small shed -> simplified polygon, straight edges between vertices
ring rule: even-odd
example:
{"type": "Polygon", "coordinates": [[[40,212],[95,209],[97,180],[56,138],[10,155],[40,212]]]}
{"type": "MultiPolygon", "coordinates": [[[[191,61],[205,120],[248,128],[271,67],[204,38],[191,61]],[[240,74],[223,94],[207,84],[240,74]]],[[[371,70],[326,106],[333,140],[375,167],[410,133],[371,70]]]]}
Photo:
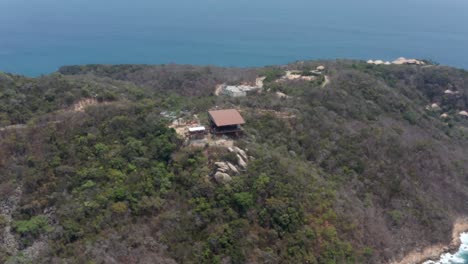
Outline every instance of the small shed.
{"type": "Polygon", "coordinates": [[[210,122],[211,132],[215,134],[235,134],[237,135],[242,132],[242,125],[245,124],[245,121],[238,111],[235,109],[226,109],[222,110],[213,110],[208,112],[210,122]]]}
{"type": "Polygon", "coordinates": [[[191,138],[203,138],[206,132],[206,130],[204,126],[198,126],[196,127],[192,127],[188,128],[189,136],[191,138]]]}

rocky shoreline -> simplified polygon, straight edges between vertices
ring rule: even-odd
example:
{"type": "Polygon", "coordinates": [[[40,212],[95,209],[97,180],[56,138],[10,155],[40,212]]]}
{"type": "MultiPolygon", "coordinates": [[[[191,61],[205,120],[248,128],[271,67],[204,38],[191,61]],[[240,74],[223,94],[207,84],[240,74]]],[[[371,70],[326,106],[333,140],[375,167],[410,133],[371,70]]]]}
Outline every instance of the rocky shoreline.
{"type": "Polygon", "coordinates": [[[455,222],[452,231],[452,240],[449,245],[439,244],[434,245],[424,248],[421,250],[414,250],[407,254],[402,260],[390,262],[390,264],[420,264],[431,260],[435,261],[439,260],[441,256],[445,253],[454,253],[460,248],[461,244],[460,235],[465,232],[468,232],[468,216],[463,218],[458,218],[455,222]]]}

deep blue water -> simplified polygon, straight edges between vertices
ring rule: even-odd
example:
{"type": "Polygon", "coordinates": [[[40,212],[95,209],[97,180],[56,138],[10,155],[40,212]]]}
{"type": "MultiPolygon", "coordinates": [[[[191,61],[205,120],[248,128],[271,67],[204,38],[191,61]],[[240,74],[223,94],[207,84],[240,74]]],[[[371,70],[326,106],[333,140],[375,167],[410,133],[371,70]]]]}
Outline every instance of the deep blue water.
{"type": "Polygon", "coordinates": [[[400,56],[432,59],[441,63],[458,67],[468,68],[468,0],[323,0],[319,1],[309,0],[172,0],[168,1],[152,0],[43,0],[39,1],[23,0],[0,0],[0,70],[34,76],[55,71],[60,65],[96,63],[138,63],[155,64],[168,63],[211,64],[227,66],[254,66],[280,64],[303,59],[319,59],[350,58],[390,60],[400,56]]]}

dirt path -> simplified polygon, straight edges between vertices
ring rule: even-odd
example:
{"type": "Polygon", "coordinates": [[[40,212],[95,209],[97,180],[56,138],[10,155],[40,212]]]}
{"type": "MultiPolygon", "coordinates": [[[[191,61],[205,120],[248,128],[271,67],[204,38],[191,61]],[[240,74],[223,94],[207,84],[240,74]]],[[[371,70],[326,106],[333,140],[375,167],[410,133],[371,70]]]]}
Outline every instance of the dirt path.
{"type": "MultiPolygon", "coordinates": [[[[112,102],[98,102],[96,99],[92,98],[88,98],[79,101],[71,106],[71,107],[65,109],[61,109],[54,112],[52,113],[69,113],[84,112],[85,108],[89,106],[101,104],[109,104],[112,102]]],[[[19,130],[24,129],[28,127],[27,124],[16,124],[14,125],[10,125],[2,127],[0,127],[0,132],[5,131],[15,130],[19,130]]],[[[50,121],[46,123],[59,123],[63,121],[61,121],[50,121]]]]}
{"type": "Polygon", "coordinates": [[[433,245],[425,248],[421,250],[415,250],[406,255],[402,260],[398,261],[391,262],[390,264],[420,264],[426,261],[431,260],[438,260],[443,253],[447,252],[451,252],[456,250],[461,246],[460,235],[463,233],[468,231],[468,218],[460,218],[455,221],[452,232],[452,241],[449,245],[439,244],[433,245]]]}
{"type": "Polygon", "coordinates": [[[330,83],[330,79],[329,76],[325,75],[324,76],[325,81],[323,82],[322,87],[323,88],[329,84],[330,83]]]}
{"type": "Polygon", "coordinates": [[[214,94],[216,95],[214,96],[218,96],[220,95],[223,88],[224,84],[220,84],[216,86],[214,94]]]}
{"type": "Polygon", "coordinates": [[[257,79],[256,77],[256,82],[255,82],[257,87],[260,87],[258,88],[262,89],[264,85],[264,80],[267,78],[265,77],[258,77],[257,79]]]}
{"type": "Polygon", "coordinates": [[[203,139],[195,140],[189,140],[189,144],[187,145],[194,147],[204,147],[208,145],[212,147],[221,147],[226,148],[233,147],[234,145],[234,140],[230,139],[216,138],[214,138],[210,135],[209,135],[203,139]]]}
{"type": "Polygon", "coordinates": [[[68,111],[77,112],[83,112],[87,106],[90,106],[100,104],[95,98],[88,98],[79,101],[69,108],[68,111]]]}
{"type": "Polygon", "coordinates": [[[3,131],[13,130],[22,129],[26,128],[28,126],[25,124],[17,124],[15,125],[11,125],[3,127],[0,128],[0,132],[3,131]]]}

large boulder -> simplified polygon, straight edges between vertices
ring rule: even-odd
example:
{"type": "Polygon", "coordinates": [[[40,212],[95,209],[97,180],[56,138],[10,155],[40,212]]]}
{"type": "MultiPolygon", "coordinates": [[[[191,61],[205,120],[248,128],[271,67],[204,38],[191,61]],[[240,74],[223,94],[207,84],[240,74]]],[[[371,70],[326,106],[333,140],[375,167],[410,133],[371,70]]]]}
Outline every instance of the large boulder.
{"type": "Polygon", "coordinates": [[[238,164],[242,169],[246,169],[247,168],[247,164],[242,157],[238,154],[237,155],[238,160],[238,164]]]}
{"type": "Polygon", "coordinates": [[[281,99],[282,98],[288,98],[289,96],[281,92],[276,92],[275,94],[277,98],[281,99]]]}
{"type": "Polygon", "coordinates": [[[443,92],[446,94],[457,94],[457,92],[455,91],[453,91],[449,89],[448,89],[443,92]]]}
{"type": "Polygon", "coordinates": [[[232,163],[228,162],[227,161],[227,165],[228,165],[230,170],[237,174],[238,173],[240,172],[238,170],[232,163]]]}
{"type": "Polygon", "coordinates": [[[225,184],[231,181],[232,179],[232,178],[229,174],[218,171],[218,172],[215,173],[214,177],[217,183],[221,184],[225,184]]]}
{"type": "Polygon", "coordinates": [[[234,147],[235,152],[238,153],[246,162],[248,159],[248,157],[245,151],[237,147],[234,147]]]}

